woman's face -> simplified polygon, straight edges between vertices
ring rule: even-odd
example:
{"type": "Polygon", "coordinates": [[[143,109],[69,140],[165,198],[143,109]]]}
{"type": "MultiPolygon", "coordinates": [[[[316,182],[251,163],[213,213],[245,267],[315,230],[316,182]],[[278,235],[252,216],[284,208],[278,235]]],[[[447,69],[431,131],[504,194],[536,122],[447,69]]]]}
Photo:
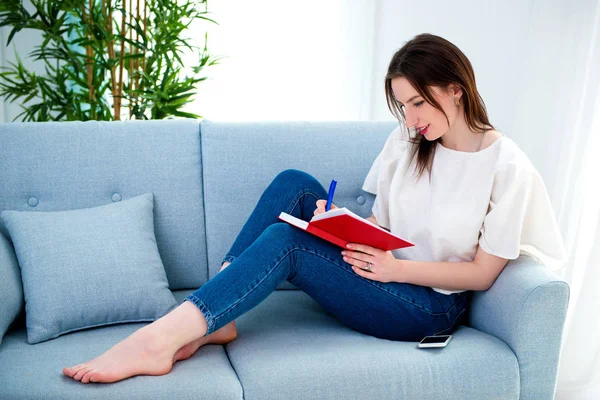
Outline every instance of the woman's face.
{"type": "Polygon", "coordinates": [[[424,135],[426,139],[432,141],[438,139],[450,129],[459,114],[460,109],[455,103],[455,98],[459,98],[461,95],[453,93],[453,89],[445,91],[442,88],[435,86],[430,87],[433,96],[448,116],[449,124],[442,112],[435,108],[422,97],[418,93],[405,77],[398,77],[391,80],[391,86],[395,97],[402,105],[406,119],[406,126],[409,128],[415,128],[418,134],[424,135]]]}

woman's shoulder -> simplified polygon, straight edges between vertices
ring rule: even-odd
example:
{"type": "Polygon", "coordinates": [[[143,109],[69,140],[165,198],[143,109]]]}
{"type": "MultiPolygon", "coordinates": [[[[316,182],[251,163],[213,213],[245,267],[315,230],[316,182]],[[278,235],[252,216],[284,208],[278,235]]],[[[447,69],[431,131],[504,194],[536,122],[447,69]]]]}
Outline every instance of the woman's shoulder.
{"type": "Polygon", "coordinates": [[[490,131],[486,131],[483,140],[480,150],[483,150],[489,147],[494,144],[497,140],[503,137],[507,137],[503,133],[496,130],[488,130],[490,131]]]}
{"type": "Polygon", "coordinates": [[[487,145],[490,146],[498,144],[498,148],[496,166],[496,171],[505,171],[508,169],[514,172],[522,171],[537,172],[535,167],[525,152],[519,147],[517,143],[503,133],[496,131],[487,131],[483,142],[487,141],[487,145]],[[500,141],[497,144],[496,141],[500,141]]]}

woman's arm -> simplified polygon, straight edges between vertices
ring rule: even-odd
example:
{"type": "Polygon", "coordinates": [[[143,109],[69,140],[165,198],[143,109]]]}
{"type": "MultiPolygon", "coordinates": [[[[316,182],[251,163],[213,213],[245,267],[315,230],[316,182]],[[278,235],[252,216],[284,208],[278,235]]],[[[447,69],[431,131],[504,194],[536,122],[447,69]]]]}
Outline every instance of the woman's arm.
{"type": "Polygon", "coordinates": [[[384,227],[379,225],[377,222],[375,217],[373,213],[370,217],[366,218],[366,219],[375,224],[388,231],[390,231],[390,230],[384,227]]]}
{"type": "Polygon", "coordinates": [[[374,215],[373,213],[371,216],[366,218],[366,219],[375,224],[378,225],[378,224],[374,215]]]}
{"type": "Polygon", "coordinates": [[[485,253],[481,248],[478,248],[475,258],[472,262],[427,262],[407,260],[398,260],[399,264],[397,281],[399,282],[439,288],[449,290],[473,290],[484,291],[490,288],[507,263],[507,259],[502,258],[485,253]]]}
{"type": "MultiPolygon", "coordinates": [[[[507,263],[507,259],[491,255],[478,248],[473,262],[427,262],[407,260],[397,260],[399,264],[397,282],[415,284],[449,290],[478,290],[483,291],[488,289],[492,286],[496,279],[507,263]]],[[[373,213],[367,220],[376,224],[379,226],[373,213]]]]}

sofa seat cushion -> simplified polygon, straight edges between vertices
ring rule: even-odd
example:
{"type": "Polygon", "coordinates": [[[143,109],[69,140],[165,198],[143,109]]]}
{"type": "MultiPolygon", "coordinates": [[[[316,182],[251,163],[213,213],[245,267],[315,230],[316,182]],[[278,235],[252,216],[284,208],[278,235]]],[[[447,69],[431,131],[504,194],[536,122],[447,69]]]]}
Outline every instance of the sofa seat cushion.
{"type": "Polygon", "coordinates": [[[357,332],[340,324],[315,301],[303,292],[296,290],[277,290],[259,305],[236,320],[238,338],[226,346],[228,355],[242,385],[245,400],[264,399],[421,399],[519,399],[519,371],[516,356],[505,343],[494,337],[465,326],[459,327],[448,347],[441,349],[418,349],[415,342],[397,342],[380,339],[357,332]]]}
{"type": "MultiPolygon", "coordinates": [[[[27,344],[25,327],[17,327],[8,331],[0,348],[0,398],[5,399],[188,399],[242,399],[242,389],[222,345],[204,345],[189,359],[177,362],[169,374],[161,376],[136,376],[111,384],[84,384],[62,375],[63,367],[76,365],[94,358],[98,356],[147,323],[131,323],[94,328],[67,334],[51,340],[33,345],[27,344]]],[[[185,290],[172,293],[180,304],[191,291],[185,290]]]]}

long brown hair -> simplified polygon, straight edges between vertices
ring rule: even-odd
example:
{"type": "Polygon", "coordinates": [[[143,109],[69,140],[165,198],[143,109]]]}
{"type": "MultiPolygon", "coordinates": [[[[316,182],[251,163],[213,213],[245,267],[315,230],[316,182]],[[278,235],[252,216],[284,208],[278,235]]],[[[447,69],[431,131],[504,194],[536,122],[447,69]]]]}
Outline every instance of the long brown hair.
{"type": "MultiPolygon", "coordinates": [[[[470,62],[460,49],[450,42],[438,36],[424,33],[416,36],[401,47],[393,56],[390,62],[385,80],[385,91],[388,108],[401,124],[405,124],[406,118],[403,110],[393,94],[391,84],[392,78],[403,77],[408,80],[421,96],[429,103],[444,114],[449,124],[448,117],[442,108],[432,95],[429,86],[438,86],[445,89],[452,83],[462,88],[462,96],[460,100],[464,106],[464,117],[469,128],[473,131],[482,132],[494,128],[489,121],[484,102],[477,90],[473,68],[470,62]]],[[[420,135],[416,135],[419,137],[411,138],[412,147],[411,162],[417,154],[417,162],[415,167],[416,179],[420,178],[426,168],[431,181],[432,165],[438,140],[429,141],[420,135]]]]}

